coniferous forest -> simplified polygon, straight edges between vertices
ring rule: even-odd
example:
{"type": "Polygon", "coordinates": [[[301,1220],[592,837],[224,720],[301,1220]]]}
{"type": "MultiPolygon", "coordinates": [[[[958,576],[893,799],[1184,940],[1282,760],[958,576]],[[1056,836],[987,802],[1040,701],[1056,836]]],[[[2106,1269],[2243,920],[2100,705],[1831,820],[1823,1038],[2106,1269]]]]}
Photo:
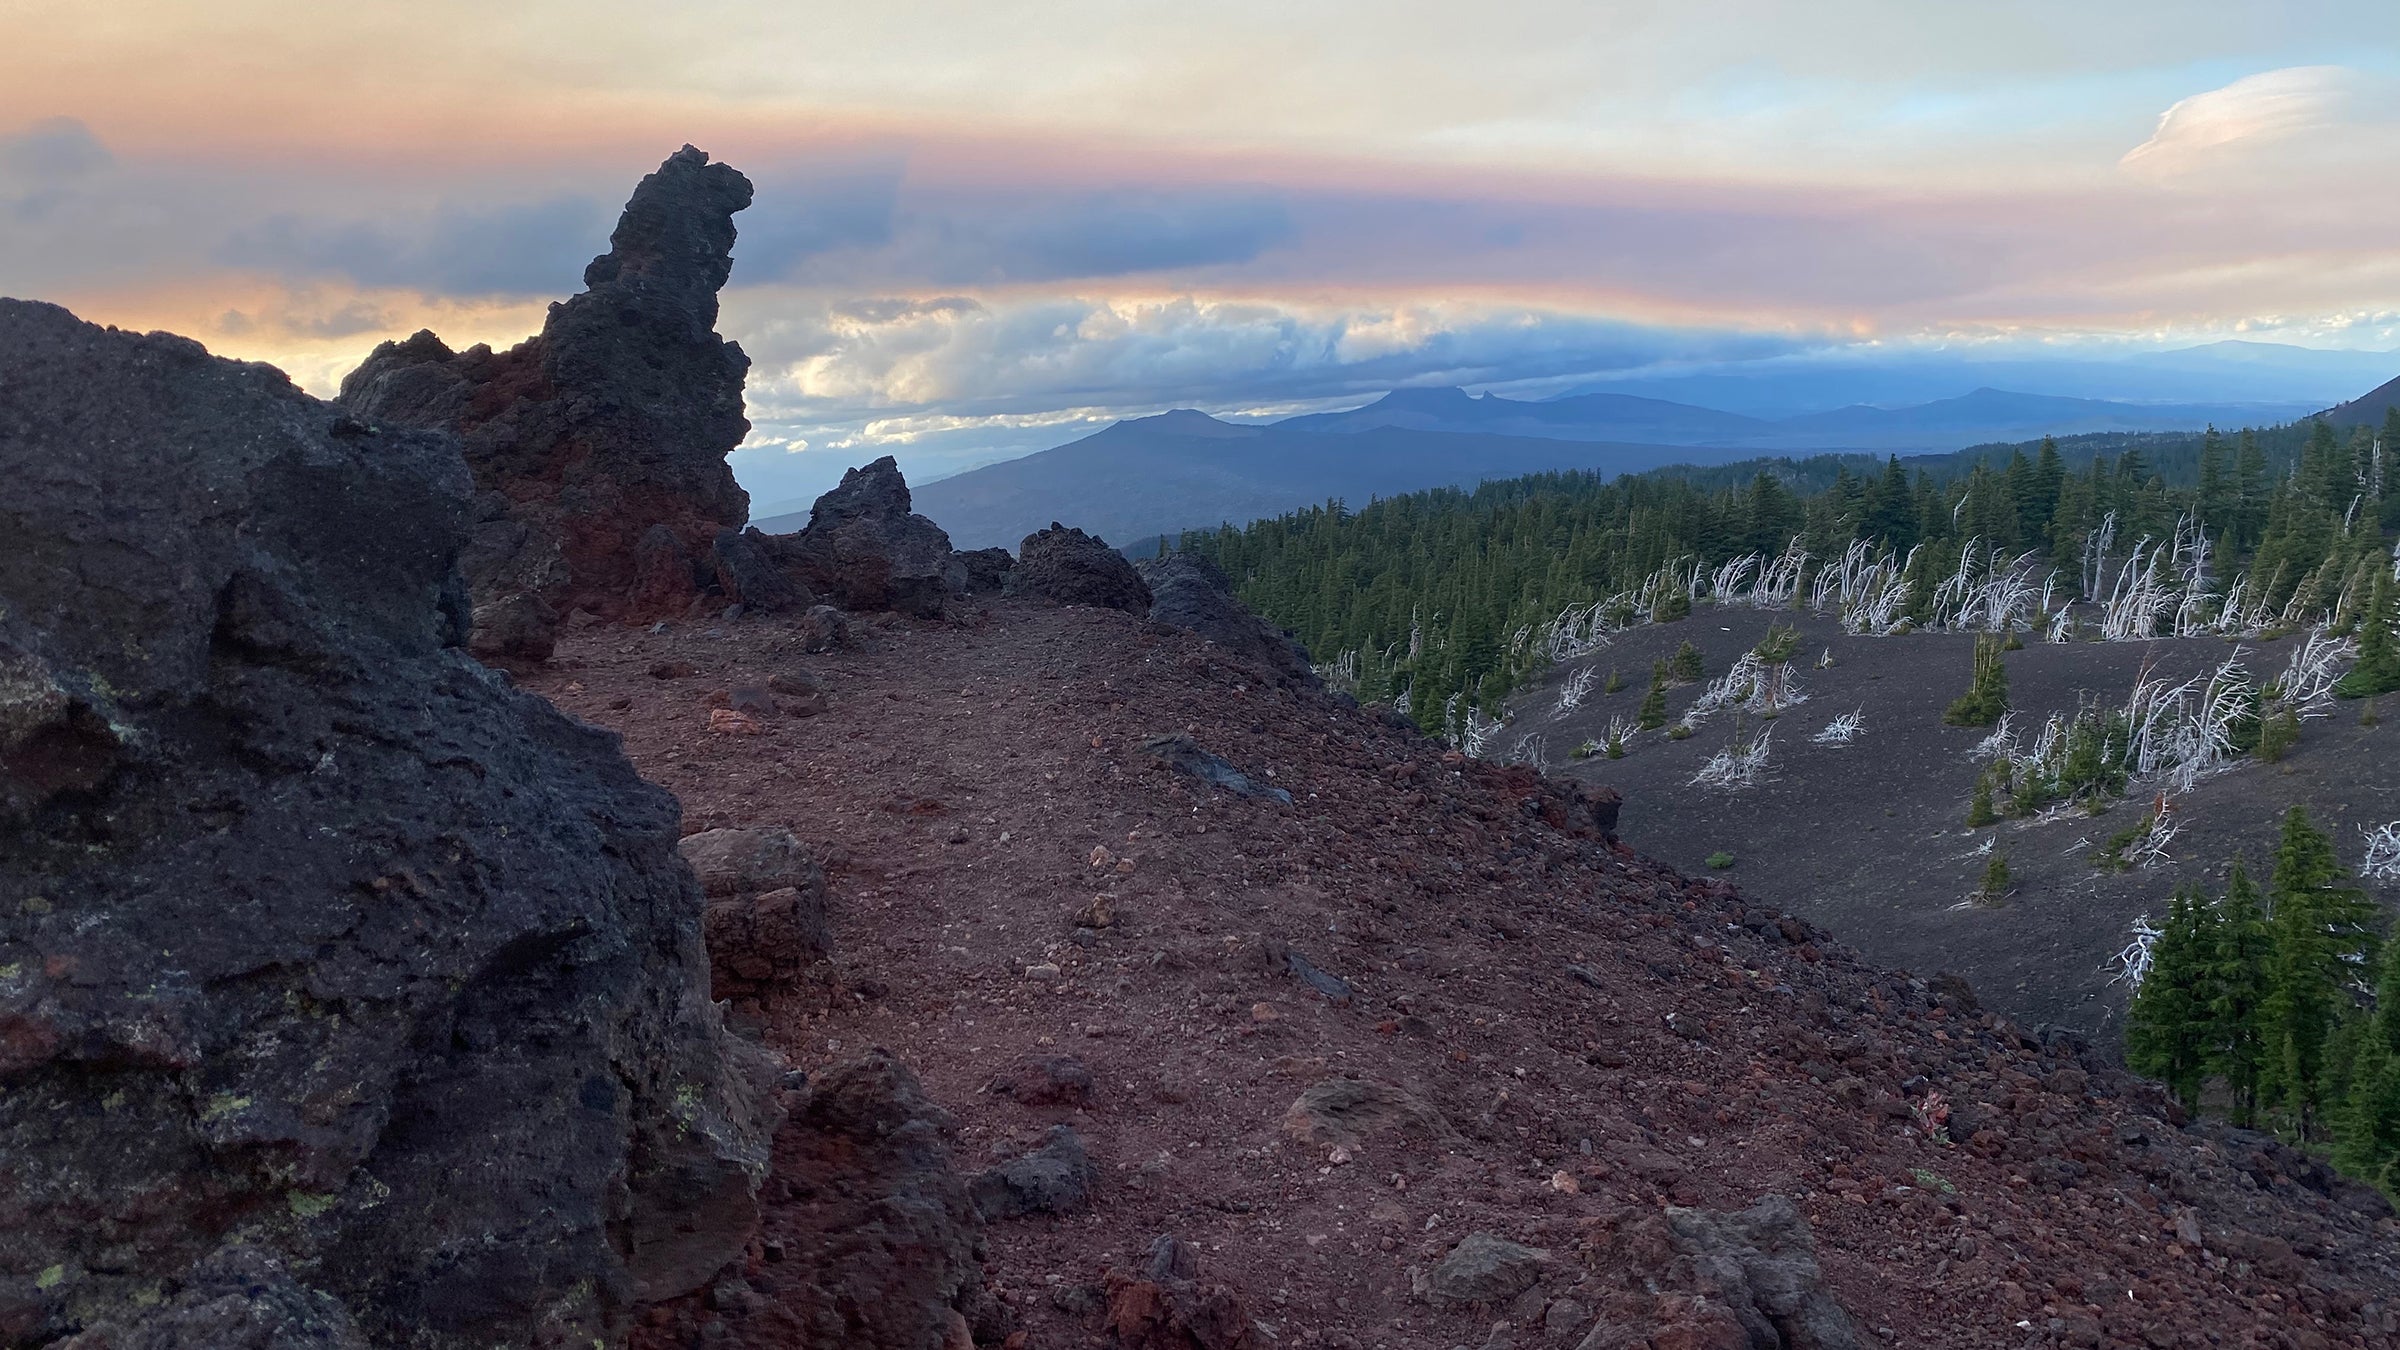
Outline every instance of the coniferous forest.
{"type": "MultiPolygon", "coordinates": [[[[2341,651],[2348,673],[2324,678],[2316,706],[2400,690],[2393,626],[2400,603],[2400,411],[2380,427],[2341,431],[2321,421],[2231,433],[2087,437],[1905,460],[1842,456],[1665,470],[1610,480],[1566,472],[1398,497],[1351,510],[1343,502],[1182,539],[1223,564],[1251,605],[1300,635],[1330,679],[1474,750],[1490,741],[1510,694],[1560,660],[1597,649],[1601,632],[1686,618],[1695,601],[1838,609],[1851,632],[1901,634],[1920,626],[1982,633],[1950,723],[1989,728],[2008,711],[2003,655],[2019,634],[2050,642],[2208,636],[2341,651]]],[[[2131,1066],[2166,1083],[2187,1108],[2284,1134],[2389,1191],[2400,1181],[2400,959],[2382,960],[2384,923],[2323,830],[2293,807],[2271,859],[2236,860],[2222,890],[2181,889],[2138,947],[2124,1049],[2131,1066]]],[[[1969,826],[2080,806],[2096,812],[2134,776],[2129,714],[2090,709],[2067,720],[2055,761],[1996,755],[1975,783],[1969,826]]],[[[2298,730],[2296,691],[2262,680],[2236,689],[2246,704],[2224,718],[2218,756],[2278,757],[2298,730]]],[[[1649,694],[1623,734],[1670,733],[1663,691],[1702,677],[1670,660],[1648,672],[1649,694]]],[[[2124,856],[2167,810],[2168,788],[2153,813],[2096,854],[2100,865],[2136,866],[2124,856]]],[[[1624,753],[1616,736],[1579,754],[1624,753]]]]}
{"type": "MultiPolygon", "coordinates": [[[[2312,622],[2340,606],[2365,610],[2374,571],[2391,569],[2391,537],[2400,531],[2400,412],[2381,428],[2341,432],[2320,421],[2236,433],[2104,435],[1903,460],[1837,455],[1656,471],[1607,480],[1586,472],[1545,474],[1379,500],[1356,510],[1339,501],[1238,528],[1186,533],[1180,546],[1212,555],[1235,580],[1246,603],[1292,631],[1366,701],[1395,701],[1431,731],[1451,731],[1466,705],[1494,714],[1511,691],[1552,659],[1536,636],[1569,608],[1635,594],[1664,572],[1704,578],[1727,560],[1805,552],[1800,589],[1857,543],[1906,566],[1902,617],[1926,622],[1942,585],[1966,569],[2033,554],[2062,576],[2061,601],[2089,599],[2146,539],[2162,550],[2204,537],[2220,598],[2246,577],[2240,600],[2270,621],[2312,622]]],[[[1689,585],[1644,617],[1673,620],[1691,599],[1689,585]]]]}

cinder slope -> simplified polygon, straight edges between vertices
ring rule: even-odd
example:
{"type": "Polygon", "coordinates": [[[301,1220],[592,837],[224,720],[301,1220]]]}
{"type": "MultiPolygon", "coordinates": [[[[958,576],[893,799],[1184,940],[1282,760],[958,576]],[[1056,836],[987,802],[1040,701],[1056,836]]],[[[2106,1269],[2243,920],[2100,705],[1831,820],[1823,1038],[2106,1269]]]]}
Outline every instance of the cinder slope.
{"type": "MultiPolygon", "coordinates": [[[[2385,1204],[2259,1138],[2177,1128],[2162,1097],[2064,1040],[2043,1045],[1949,990],[1871,969],[1819,930],[1600,841],[1566,792],[1525,774],[1464,764],[1323,694],[1281,686],[1189,634],[1115,614],[1000,602],[933,625],[892,618],[854,625],[855,647],[811,657],[777,627],[574,636],[538,686],[570,710],[620,729],[638,766],[684,798],[688,827],[783,824],[823,852],[834,879],[832,964],[765,1007],[736,1007],[768,1043],[811,1071],[886,1046],[918,1069],[970,1166],[1028,1153],[1070,1124],[1097,1168],[1089,1202],[985,1228],[997,1307],[980,1336],[1027,1346],[1747,1345],[1725,1264],[1692,1255],[1726,1225],[1668,1208],[1728,1211],[1783,1195],[1812,1229],[1825,1284],[1865,1342],[1898,1346],[2387,1345],[2400,1333],[2394,1223],[2385,1204]],[[823,683],[822,712],[766,718],[764,735],[710,735],[711,693],[775,676],[823,683]],[[1143,751],[1156,733],[1182,733],[1292,803],[1210,790],[1143,751]],[[1549,1252],[1548,1262],[1459,1268],[1439,1266],[1475,1232],[1549,1252]],[[1326,1120],[1290,1114],[1310,1089],[1359,1104],[1326,1120]]],[[[783,1266],[807,1254],[755,1246],[741,1281],[655,1314],[644,1345],[777,1344],[783,1266]]],[[[768,1232],[798,1231],[806,1178],[769,1195],[768,1232]]]]}

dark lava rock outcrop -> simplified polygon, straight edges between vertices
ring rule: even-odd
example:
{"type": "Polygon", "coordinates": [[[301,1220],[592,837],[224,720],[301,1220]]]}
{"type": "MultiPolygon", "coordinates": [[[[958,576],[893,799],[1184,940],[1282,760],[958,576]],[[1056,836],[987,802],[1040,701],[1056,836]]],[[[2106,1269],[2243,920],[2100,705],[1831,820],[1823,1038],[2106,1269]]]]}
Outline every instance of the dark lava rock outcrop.
{"type": "Polygon", "coordinates": [[[1231,581],[1214,561],[1201,553],[1179,552],[1160,558],[1142,560],[1133,566],[1154,597],[1148,615],[1154,620],[1193,630],[1233,654],[1254,663],[1280,680],[1309,685],[1317,684],[1306,650],[1290,635],[1254,614],[1235,597],[1231,581]]]}
{"type": "MultiPolygon", "coordinates": [[[[369,428],[261,366],[218,360],[183,338],[104,331],[50,305],[0,301],[0,704],[0,1344],[37,1343],[81,1331],[80,1345],[588,1345],[616,1340],[632,1303],[697,1287],[743,1248],[774,1117],[762,1055],[727,1037],[705,996],[700,889],[676,855],[677,803],[636,776],[612,737],[521,693],[458,649],[468,619],[456,563],[470,533],[473,483],[446,436],[369,428]]],[[[623,357],[637,365],[676,302],[692,345],[706,335],[686,273],[722,275],[721,240],[645,189],[594,282],[616,298],[565,310],[519,374],[560,402],[505,405],[587,467],[632,463],[634,422],[569,413],[623,357]],[[632,316],[598,351],[570,336],[632,316]]],[[[738,375],[738,355],[652,373],[618,399],[627,408],[673,377],[738,375]]],[[[730,383],[704,380],[689,395],[719,412],[730,383]]],[[[735,193],[683,156],[666,170],[735,193]]],[[[570,554],[592,541],[551,515],[570,554]]],[[[455,387],[454,371],[424,370],[422,387],[455,387]]]]}
{"type": "Polygon", "coordinates": [[[753,1350],[962,1350],[976,1343],[999,1344],[1006,1335],[1005,1312],[982,1286],[984,1240],[967,1184],[952,1168],[949,1139],[956,1121],[928,1099],[915,1075],[888,1054],[879,1050],[816,1073],[774,1143],[774,1189],[750,1261],[701,1296],[654,1310],[634,1341],[636,1350],[678,1350],[694,1344],[721,1344],[753,1350]]]}
{"type": "Polygon", "coordinates": [[[1020,546],[1016,565],[1007,578],[1009,593],[1045,598],[1062,603],[1111,608],[1139,615],[1148,613],[1154,600],[1150,589],[1128,560],[1096,536],[1055,522],[1048,528],[1026,537],[1020,546]]]}
{"type": "Polygon", "coordinates": [[[477,487],[472,534],[463,562],[474,596],[473,648],[482,656],[527,661],[546,659],[562,618],[578,609],[637,620],[681,613],[705,584],[720,530],[742,526],[749,504],[725,460],[749,430],[741,397],[749,358],[715,334],[717,294],[730,275],[735,213],[750,205],[753,187],[743,175],[687,145],[640,181],[604,253],[585,270],[585,292],[552,307],[541,334],[501,354],[481,345],[455,353],[430,331],[381,346],[344,381],[339,402],[370,425],[442,429],[459,435],[477,487]]]}
{"type": "Polygon", "coordinates": [[[950,596],[968,588],[968,569],[939,525],[912,511],[911,493],[893,457],[887,456],[846,472],[839,486],[817,498],[805,529],[788,535],[756,537],[807,587],[825,595],[844,610],[894,610],[927,617],[941,613],[950,596]]]}

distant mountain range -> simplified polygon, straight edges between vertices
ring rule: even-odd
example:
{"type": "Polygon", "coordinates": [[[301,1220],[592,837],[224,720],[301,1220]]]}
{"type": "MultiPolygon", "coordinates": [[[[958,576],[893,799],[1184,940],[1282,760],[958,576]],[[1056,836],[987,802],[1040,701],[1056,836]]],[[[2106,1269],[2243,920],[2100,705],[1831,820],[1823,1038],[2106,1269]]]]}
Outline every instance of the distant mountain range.
{"type": "Polygon", "coordinates": [[[1698,447],[1488,434],[1385,425],[1344,434],[1224,422],[1197,411],[1183,410],[1123,422],[1064,446],[930,483],[914,490],[915,509],[943,525],[960,548],[1017,544],[1025,535],[1055,520],[1075,524],[1116,544],[1228,521],[1242,523],[1338,497],[1360,505],[1375,497],[1557,469],[1597,470],[1612,475],[1685,462],[1726,462],[1749,452],[1698,447]]]}
{"type": "Polygon", "coordinates": [[[1985,359],[1946,351],[1819,355],[1730,363],[1668,375],[1652,374],[1589,381],[1568,394],[1603,392],[1668,400],[1765,418],[1780,418],[1856,404],[1893,408],[1951,398],[1980,387],[2140,404],[2333,404],[2400,371],[2400,353],[2307,348],[2283,344],[2230,340],[2182,349],[2115,356],[1985,359]]]}
{"type": "MultiPolygon", "coordinates": [[[[1010,546],[1053,520],[1075,523],[1116,543],[1228,522],[1238,524],[1338,497],[1360,505],[1374,497],[1563,468],[1621,474],[1681,463],[1720,463],[1767,453],[1855,450],[1921,453],[2055,434],[2280,423],[2316,410],[2304,404],[2132,404],[1985,389],[1906,408],[1851,407],[1781,419],[1767,419],[1640,396],[1595,392],[1536,403],[1446,389],[1405,389],[1357,409],[1256,424],[1229,423],[1189,409],[1123,422],[1069,444],[916,487],[916,509],[942,524],[960,547],[1010,546]]],[[[756,522],[771,532],[800,527],[805,511],[756,522]]]]}

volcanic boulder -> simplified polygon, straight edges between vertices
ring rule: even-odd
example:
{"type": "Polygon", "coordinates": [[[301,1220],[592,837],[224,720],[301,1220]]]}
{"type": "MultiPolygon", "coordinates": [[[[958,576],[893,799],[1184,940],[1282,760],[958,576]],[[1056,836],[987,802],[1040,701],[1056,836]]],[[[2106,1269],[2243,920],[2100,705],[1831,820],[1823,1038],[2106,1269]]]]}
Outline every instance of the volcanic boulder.
{"type": "Polygon", "coordinates": [[[808,526],[794,534],[761,537],[762,543],[808,586],[848,610],[893,610],[925,616],[940,614],[951,595],[967,589],[968,572],[945,532],[931,520],[912,512],[911,494],[894,458],[887,456],[846,472],[840,484],[815,501],[808,526]]]}
{"type": "Polygon", "coordinates": [[[634,1301],[694,1288],[742,1249],[775,1117],[763,1056],[726,1036],[706,995],[699,886],[676,855],[677,803],[637,777],[609,735],[565,716],[468,658],[457,561],[471,525],[468,471],[446,436],[370,429],[264,367],[214,359],[187,339],[102,330],[50,305],[0,304],[0,687],[0,1344],[39,1343],[83,1328],[100,1344],[587,1345],[616,1338],[634,1301]]]}
{"type": "Polygon", "coordinates": [[[1063,603],[1113,608],[1143,616],[1150,610],[1153,599],[1151,591],[1129,561],[1097,537],[1055,522],[1048,528],[1028,536],[1021,542],[1016,567],[1008,574],[1007,587],[1010,593],[1046,598],[1063,603]]]}
{"type": "Polygon", "coordinates": [[[718,293],[730,275],[735,213],[750,205],[753,187],[743,175],[687,145],[638,184],[603,254],[585,269],[585,292],[552,307],[541,334],[501,354],[481,345],[455,353],[430,331],[378,347],[343,383],[339,401],[365,423],[456,432],[479,491],[463,565],[474,594],[474,651],[497,660],[545,660],[562,618],[578,609],[639,620],[681,613],[702,588],[720,529],[741,527],[750,505],[725,461],[749,430],[741,398],[749,358],[714,333],[718,293]]]}
{"type": "Polygon", "coordinates": [[[1317,683],[1305,649],[1290,635],[1255,615],[1234,596],[1231,581],[1213,560],[1201,554],[1180,551],[1162,558],[1141,560],[1134,567],[1153,595],[1149,618],[1192,630],[1237,656],[1255,664],[1279,681],[1312,686],[1317,683]]]}

